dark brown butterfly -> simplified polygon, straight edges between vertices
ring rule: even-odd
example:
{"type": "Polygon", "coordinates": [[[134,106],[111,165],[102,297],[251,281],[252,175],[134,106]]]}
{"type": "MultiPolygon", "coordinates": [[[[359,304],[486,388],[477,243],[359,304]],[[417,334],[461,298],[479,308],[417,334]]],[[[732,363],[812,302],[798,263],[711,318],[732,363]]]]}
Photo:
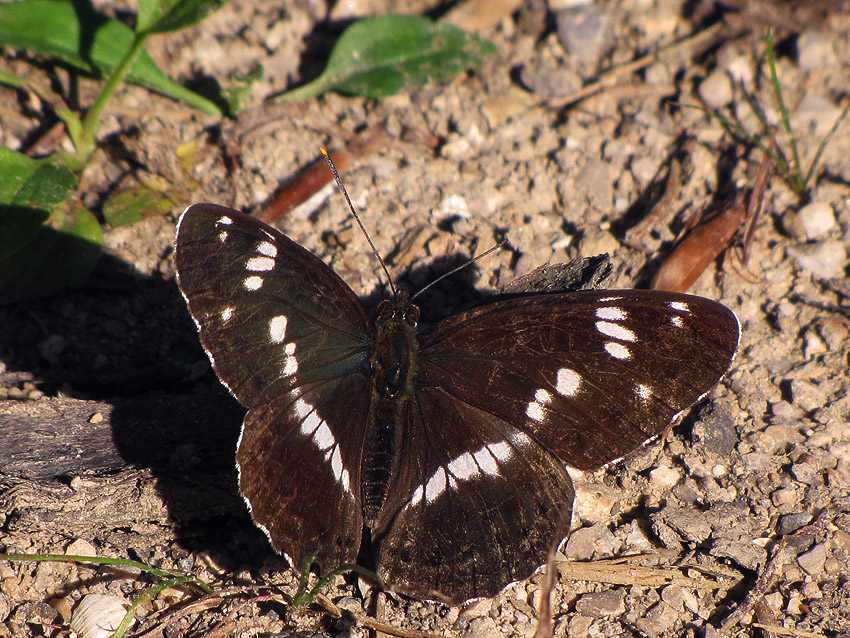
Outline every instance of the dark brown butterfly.
{"type": "Polygon", "coordinates": [[[268,535],[274,548],[299,568],[316,550],[318,564],[327,571],[357,560],[365,539],[377,572],[391,587],[415,596],[453,602],[493,595],[512,581],[528,577],[569,530],[574,490],[564,465],[589,471],[627,454],[661,431],[709,391],[729,368],[738,344],[740,325],[730,309],[704,298],[658,291],[606,290],[513,297],[458,314],[420,332],[419,311],[402,291],[381,304],[373,321],[353,291],[320,259],[272,228],[241,212],[211,204],[194,204],[180,220],[176,243],[177,278],[217,374],[247,410],[237,453],[240,488],[255,521],[268,535]]]}

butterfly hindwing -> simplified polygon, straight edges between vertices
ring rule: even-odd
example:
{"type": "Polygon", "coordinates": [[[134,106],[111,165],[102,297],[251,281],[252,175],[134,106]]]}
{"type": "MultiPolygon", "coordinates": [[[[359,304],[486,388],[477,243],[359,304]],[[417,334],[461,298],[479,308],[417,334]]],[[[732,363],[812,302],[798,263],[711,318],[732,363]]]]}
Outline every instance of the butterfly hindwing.
{"type": "Polygon", "coordinates": [[[248,409],[237,452],[241,491],[251,509],[253,518],[267,532],[274,547],[300,567],[307,556],[318,550],[321,564],[333,567],[356,560],[362,532],[362,515],[359,504],[361,444],[369,403],[368,372],[369,323],[364,308],[349,287],[322,261],[274,229],[232,209],[210,204],[192,205],[181,218],[176,243],[177,278],[215,370],[237,399],[248,409]]]}
{"type": "Polygon", "coordinates": [[[528,576],[541,564],[554,539],[560,540],[568,533],[573,497],[572,483],[559,461],[517,428],[490,413],[453,397],[438,387],[423,387],[406,403],[397,482],[390,483],[390,497],[375,532],[378,571],[390,585],[413,595],[453,602],[495,595],[508,583],[528,576]]]}

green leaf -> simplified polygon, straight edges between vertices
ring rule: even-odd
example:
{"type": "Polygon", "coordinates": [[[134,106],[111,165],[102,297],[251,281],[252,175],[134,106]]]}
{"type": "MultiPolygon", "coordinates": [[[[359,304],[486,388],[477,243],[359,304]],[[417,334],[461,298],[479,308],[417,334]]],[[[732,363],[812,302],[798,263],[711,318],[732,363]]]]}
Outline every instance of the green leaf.
{"type": "Polygon", "coordinates": [[[0,304],[7,304],[21,299],[46,296],[65,288],[79,285],[87,278],[100,256],[102,243],[102,233],[96,218],[87,210],[71,205],[66,201],[55,208],[47,224],[41,226],[35,236],[13,255],[0,261],[0,304]]]}
{"type": "Polygon", "coordinates": [[[226,4],[228,0],[170,0],[164,3],[170,5],[161,18],[147,29],[152,33],[160,33],[178,30],[196,24],[226,4]]]}
{"type": "MultiPolygon", "coordinates": [[[[13,2],[0,3],[0,45],[23,49],[36,53],[53,57],[82,70],[106,75],[113,71],[133,42],[134,36],[132,29],[120,21],[110,19],[96,11],[87,3],[68,0],[21,0],[13,2]]],[[[174,82],[159,69],[144,51],[134,63],[127,80],[186,103],[210,115],[220,115],[221,111],[214,103],[174,82]]]]}
{"type": "Polygon", "coordinates": [[[149,216],[163,214],[173,208],[173,202],[162,193],[147,187],[143,186],[122,191],[110,197],[103,205],[102,211],[105,221],[112,226],[129,225],[149,216]]]}
{"type": "Polygon", "coordinates": [[[342,93],[377,98],[395,94],[408,85],[440,81],[468,68],[480,66],[485,56],[496,54],[497,50],[494,45],[454,26],[446,24],[436,24],[424,17],[408,15],[390,15],[356,22],[346,29],[335,46],[323,73],[310,83],[284,94],[281,99],[289,101],[308,99],[330,90],[342,93]]]}
{"type": "Polygon", "coordinates": [[[50,163],[45,160],[35,160],[6,148],[0,147],[0,230],[0,259],[6,258],[16,253],[35,236],[55,206],[66,199],[76,185],[76,176],[65,166],[50,163]]]}
{"type": "Polygon", "coordinates": [[[143,33],[159,20],[162,14],[162,8],[160,0],[138,0],[137,7],[136,33],[143,33]]]}

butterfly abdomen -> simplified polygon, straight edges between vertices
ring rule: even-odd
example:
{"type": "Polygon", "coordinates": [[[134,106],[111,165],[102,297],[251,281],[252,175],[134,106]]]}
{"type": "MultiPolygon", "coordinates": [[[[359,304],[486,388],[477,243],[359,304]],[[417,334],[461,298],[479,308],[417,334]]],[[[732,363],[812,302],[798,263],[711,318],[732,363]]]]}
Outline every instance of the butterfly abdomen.
{"type": "Polygon", "coordinates": [[[414,379],[418,370],[418,341],[416,336],[418,309],[402,300],[392,300],[380,308],[374,350],[370,359],[373,389],[372,399],[365,437],[362,471],[362,500],[366,525],[372,527],[386,498],[388,486],[394,471],[394,460],[398,458],[397,451],[404,402],[412,396],[414,391],[414,379]]]}

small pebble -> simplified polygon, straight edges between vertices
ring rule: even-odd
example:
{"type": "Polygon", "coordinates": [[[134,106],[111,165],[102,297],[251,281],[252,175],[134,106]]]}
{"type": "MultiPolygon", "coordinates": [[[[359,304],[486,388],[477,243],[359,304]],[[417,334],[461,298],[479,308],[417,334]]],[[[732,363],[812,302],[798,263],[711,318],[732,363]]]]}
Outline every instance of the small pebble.
{"type": "Polygon", "coordinates": [[[787,254],[796,261],[799,266],[809,271],[818,278],[825,279],[840,278],[844,277],[847,260],[846,246],[839,240],[827,240],[822,242],[792,246],[787,247],[787,254]]]}
{"type": "Polygon", "coordinates": [[[37,348],[42,357],[50,363],[54,365],[58,363],[59,357],[65,349],[67,344],[65,340],[61,335],[53,334],[43,340],[37,344],[37,348]]]}
{"type": "Polygon", "coordinates": [[[600,524],[575,530],[569,537],[564,552],[567,557],[576,560],[588,560],[613,555],[620,545],[611,532],[605,525],[600,524]]]}
{"type": "Polygon", "coordinates": [[[810,240],[815,240],[819,239],[838,226],[833,208],[830,204],[821,201],[817,201],[809,204],[800,209],[798,213],[798,218],[806,238],[810,240]]]}
{"type": "Polygon", "coordinates": [[[67,546],[65,550],[65,555],[90,556],[97,556],[97,550],[90,542],[84,539],[76,539],[67,546]]]}
{"type": "Polygon", "coordinates": [[[555,16],[557,33],[560,43],[569,54],[575,56],[582,62],[588,64],[597,64],[613,45],[613,27],[611,18],[608,13],[609,9],[602,3],[586,3],[558,11],[555,16]]]}
{"type": "Polygon", "coordinates": [[[682,477],[681,472],[676,469],[662,466],[652,470],[650,473],[650,478],[654,486],[664,490],[669,489],[676,485],[682,477]]]}
{"type": "Polygon", "coordinates": [[[7,593],[0,592],[0,623],[4,622],[10,614],[12,607],[12,602],[11,597],[6,594],[7,593]]]}
{"type": "Polygon", "coordinates": [[[779,489],[778,489],[771,493],[771,500],[775,506],[780,508],[790,506],[796,504],[798,500],[797,490],[792,487],[784,487],[779,489]]]}
{"type": "Polygon", "coordinates": [[[797,556],[797,563],[804,571],[813,576],[817,576],[823,572],[825,562],[827,555],[827,549],[825,543],[818,543],[808,551],[797,556]]]}
{"type": "Polygon", "coordinates": [[[730,103],[734,98],[733,86],[729,77],[723,70],[716,69],[707,76],[699,85],[698,90],[700,97],[709,109],[718,109],[730,103]]]}
{"type": "Polygon", "coordinates": [[[635,626],[641,633],[651,636],[659,635],[672,629],[677,622],[680,615],[676,610],[666,603],[662,601],[654,606],[635,622],[635,626]]]}
{"type": "Polygon", "coordinates": [[[470,622],[468,630],[460,635],[465,638],[498,638],[501,634],[495,620],[487,616],[476,618],[470,622]]]}
{"type": "Polygon", "coordinates": [[[624,602],[625,594],[623,590],[620,589],[608,590],[608,591],[589,593],[582,596],[576,602],[576,611],[583,615],[598,618],[617,617],[625,612],[625,606],[624,602]]]}
{"type": "Polygon", "coordinates": [[[812,30],[801,33],[797,39],[796,47],[797,55],[797,64],[803,71],[818,71],[838,65],[838,58],[836,54],[833,38],[825,32],[812,30]]]}

